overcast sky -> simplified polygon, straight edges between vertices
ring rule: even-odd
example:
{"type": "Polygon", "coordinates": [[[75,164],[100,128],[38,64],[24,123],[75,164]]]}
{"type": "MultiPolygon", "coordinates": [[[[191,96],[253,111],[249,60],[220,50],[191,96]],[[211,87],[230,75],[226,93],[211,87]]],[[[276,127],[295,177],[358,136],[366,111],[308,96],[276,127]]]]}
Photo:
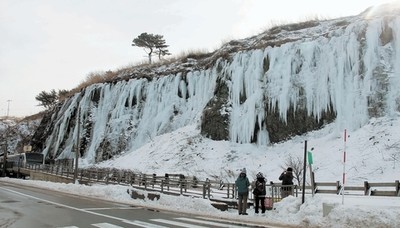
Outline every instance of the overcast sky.
{"type": "Polygon", "coordinates": [[[314,0],[281,0],[277,1],[267,0],[0,0],[0,116],[27,116],[43,110],[35,99],[36,95],[43,91],[66,89],[70,90],[83,81],[90,72],[113,70],[146,61],[145,53],[142,49],[131,46],[132,40],[143,32],[163,35],[173,55],[178,55],[185,51],[194,50],[214,50],[229,40],[248,37],[257,34],[274,25],[318,18],[326,19],[359,14],[370,6],[393,1],[390,0],[332,0],[328,1],[314,0]]]}

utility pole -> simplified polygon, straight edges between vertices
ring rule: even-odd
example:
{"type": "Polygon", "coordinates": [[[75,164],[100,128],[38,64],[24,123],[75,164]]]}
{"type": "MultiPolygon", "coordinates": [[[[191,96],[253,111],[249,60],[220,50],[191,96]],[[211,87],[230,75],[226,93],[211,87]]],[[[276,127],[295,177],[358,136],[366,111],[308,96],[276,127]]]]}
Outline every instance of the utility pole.
{"type": "Polygon", "coordinates": [[[8,120],[9,115],[9,111],[10,103],[12,100],[7,100],[8,104],[7,109],[7,115],[6,116],[8,120]]]}
{"type": "Polygon", "coordinates": [[[307,140],[305,140],[304,145],[304,160],[303,173],[303,177],[302,194],[302,205],[305,201],[305,192],[306,176],[306,165],[307,159],[306,161],[307,157],[307,140]]]}

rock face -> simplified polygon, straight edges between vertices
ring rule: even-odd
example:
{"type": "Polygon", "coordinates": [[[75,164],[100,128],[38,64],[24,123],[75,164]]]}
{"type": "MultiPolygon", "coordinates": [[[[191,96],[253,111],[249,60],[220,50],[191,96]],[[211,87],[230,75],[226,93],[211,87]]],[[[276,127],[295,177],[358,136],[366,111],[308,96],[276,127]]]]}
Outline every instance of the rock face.
{"type": "MultiPolygon", "coordinates": [[[[286,122],[281,119],[277,110],[273,110],[267,103],[265,112],[268,117],[261,125],[265,125],[268,132],[269,140],[271,143],[275,143],[287,140],[294,136],[303,134],[309,131],[319,129],[325,124],[330,123],[335,120],[336,114],[332,107],[326,111],[322,112],[320,119],[308,115],[305,105],[297,107],[295,111],[292,105],[287,112],[287,120],[286,122]]],[[[203,111],[201,122],[201,134],[214,140],[229,140],[229,113],[228,100],[229,92],[228,88],[222,81],[217,84],[215,95],[208,103],[203,111]]],[[[260,123],[256,122],[254,127],[254,131],[251,143],[256,143],[258,140],[259,127],[260,123]]]]}
{"type": "Polygon", "coordinates": [[[391,115],[399,111],[400,93],[398,89],[400,82],[399,68],[400,56],[400,13],[393,11],[377,15],[367,14],[371,18],[365,19],[366,12],[358,16],[326,21],[315,21],[277,27],[257,36],[242,40],[229,42],[216,52],[205,55],[191,56],[167,65],[127,69],[113,81],[91,85],[68,99],[55,110],[44,118],[33,138],[35,148],[41,149],[48,158],[54,159],[73,158],[74,145],[80,144],[79,154],[89,165],[115,157],[124,151],[136,149],[150,142],[157,136],[191,125],[199,125],[201,134],[214,140],[227,140],[239,143],[254,143],[261,145],[276,143],[321,127],[325,124],[334,122],[338,129],[356,129],[367,123],[371,117],[391,115]]]}
{"type": "Polygon", "coordinates": [[[227,86],[223,81],[218,81],[215,91],[215,95],[207,104],[203,112],[201,122],[201,134],[214,140],[229,140],[229,111],[227,106],[228,102],[229,90],[227,86]]]}
{"type": "Polygon", "coordinates": [[[292,106],[288,112],[288,117],[287,122],[283,122],[279,117],[279,113],[276,111],[269,111],[268,114],[269,117],[266,123],[267,129],[269,133],[269,137],[270,141],[274,143],[283,141],[289,139],[294,136],[303,134],[307,132],[319,129],[325,124],[329,123],[335,120],[336,114],[333,109],[323,112],[320,119],[307,115],[307,110],[302,109],[298,108],[295,112],[292,106]]]}

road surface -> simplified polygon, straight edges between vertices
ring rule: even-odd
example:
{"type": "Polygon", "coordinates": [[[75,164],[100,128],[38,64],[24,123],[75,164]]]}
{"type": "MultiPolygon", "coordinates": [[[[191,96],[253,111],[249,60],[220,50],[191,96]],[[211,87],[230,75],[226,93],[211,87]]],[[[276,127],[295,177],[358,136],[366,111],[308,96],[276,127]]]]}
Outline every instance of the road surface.
{"type": "Polygon", "coordinates": [[[14,184],[2,182],[0,186],[0,227],[15,228],[43,228],[47,227],[68,228],[95,227],[108,228],[131,227],[151,227],[155,228],[170,227],[188,227],[192,228],[213,227],[246,227],[245,224],[235,224],[224,221],[217,221],[199,217],[175,213],[150,210],[145,208],[104,201],[81,197],[53,191],[34,188],[26,186],[18,186],[14,184]]]}

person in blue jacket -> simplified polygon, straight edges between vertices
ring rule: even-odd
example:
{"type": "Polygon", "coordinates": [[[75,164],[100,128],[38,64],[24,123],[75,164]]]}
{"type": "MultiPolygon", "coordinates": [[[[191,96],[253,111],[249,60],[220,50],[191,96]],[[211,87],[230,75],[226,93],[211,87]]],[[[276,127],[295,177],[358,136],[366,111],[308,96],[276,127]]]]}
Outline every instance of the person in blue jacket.
{"type": "Polygon", "coordinates": [[[247,207],[248,193],[248,188],[250,185],[249,179],[247,178],[246,173],[246,168],[243,168],[239,176],[235,182],[238,194],[238,209],[239,215],[249,215],[246,213],[247,207]]]}

